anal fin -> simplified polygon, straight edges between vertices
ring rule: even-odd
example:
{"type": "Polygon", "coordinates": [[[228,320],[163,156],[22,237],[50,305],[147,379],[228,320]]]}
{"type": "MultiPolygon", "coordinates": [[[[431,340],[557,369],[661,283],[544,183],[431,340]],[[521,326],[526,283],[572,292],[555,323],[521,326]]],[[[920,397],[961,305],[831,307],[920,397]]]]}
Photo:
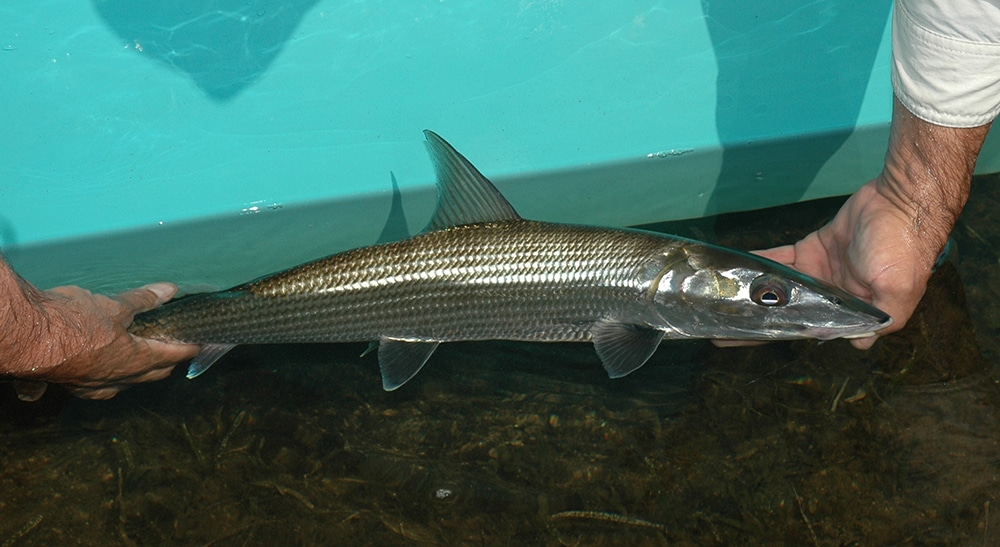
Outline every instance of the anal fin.
{"type": "Polygon", "coordinates": [[[655,352],[665,333],[659,330],[638,325],[616,322],[609,320],[602,320],[595,324],[591,332],[596,350],[610,378],[618,378],[628,375],[642,366],[651,356],[655,352]]]}
{"type": "Polygon", "coordinates": [[[186,376],[188,379],[192,379],[200,375],[206,371],[217,361],[224,355],[237,345],[235,344],[207,344],[202,346],[201,352],[190,362],[186,376]]]}
{"type": "Polygon", "coordinates": [[[378,345],[378,357],[383,386],[386,391],[392,391],[400,387],[417,374],[436,349],[440,342],[434,341],[428,342],[397,339],[382,336],[378,345]]]}

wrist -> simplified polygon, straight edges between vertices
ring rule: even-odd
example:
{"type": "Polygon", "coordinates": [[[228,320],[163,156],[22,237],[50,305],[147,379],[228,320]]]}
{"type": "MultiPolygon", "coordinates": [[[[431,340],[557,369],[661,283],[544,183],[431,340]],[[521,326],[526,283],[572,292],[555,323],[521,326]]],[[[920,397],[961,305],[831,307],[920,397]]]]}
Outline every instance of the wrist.
{"type": "Polygon", "coordinates": [[[892,129],[883,172],[878,179],[877,191],[906,217],[910,226],[910,244],[933,261],[943,247],[969,195],[971,180],[978,155],[990,125],[971,128],[956,128],[940,126],[923,120],[908,111],[898,100],[894,100],[892,129]]]}
{"type": "Polygon", "coordinates": [[[22,279],[0,258],[0,294],[4,298],[6,306],[0,313],[0,373],[21,377],[33,375],[37,370],[50,367],[61,358],[57,356],[59,348],[55,347],[55,340],[45,334],[51,331],[51,318],[45,307],[46,298],[43,293],[22,279]]]}

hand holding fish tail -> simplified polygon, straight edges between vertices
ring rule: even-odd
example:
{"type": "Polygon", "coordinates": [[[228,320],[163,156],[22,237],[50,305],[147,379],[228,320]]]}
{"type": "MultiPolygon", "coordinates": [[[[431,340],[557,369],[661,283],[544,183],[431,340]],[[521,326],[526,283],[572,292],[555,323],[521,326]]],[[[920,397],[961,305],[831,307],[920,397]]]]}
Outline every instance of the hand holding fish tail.
{"type": "Polygon", "coordinates": [[[39,291],[17,276],[0,260],[0,294],[11,303],[0,318],[4,334],[0,340],[0,373],[15,378],[14,386],[22,400],[37,400],[44,392],[45,383],[63,384],[78,397],[101,399],[113,397],[117,392],[131,384],[161,379],[169,375],[175,363],[191,358],[198,352],[198,346],[173,344],[139,338],[126,331],[135,314],[157,307],[171,298],[177,287],[168,283],[156,283],[111,297],[93,294],[79,287],[69,286],[39,291]]]}

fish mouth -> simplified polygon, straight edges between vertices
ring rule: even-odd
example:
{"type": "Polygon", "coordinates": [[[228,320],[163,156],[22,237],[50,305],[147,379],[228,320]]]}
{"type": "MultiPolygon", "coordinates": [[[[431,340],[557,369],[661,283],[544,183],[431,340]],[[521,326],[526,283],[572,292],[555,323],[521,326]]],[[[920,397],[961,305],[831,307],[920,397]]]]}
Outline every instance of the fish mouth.
{"type": "Polygon", "coordinates": [[[803,331],[807,336],[821,340],[828,340],[837,338],[854,339],[864,338],[876,336],[878,331],[890,326],[893,322],[892,318],[886,314],[882,314],[885,316],[878,323],[861,325],[846,328],[840,327],[821,327],[817,326],[805,328],[803,331]]]}

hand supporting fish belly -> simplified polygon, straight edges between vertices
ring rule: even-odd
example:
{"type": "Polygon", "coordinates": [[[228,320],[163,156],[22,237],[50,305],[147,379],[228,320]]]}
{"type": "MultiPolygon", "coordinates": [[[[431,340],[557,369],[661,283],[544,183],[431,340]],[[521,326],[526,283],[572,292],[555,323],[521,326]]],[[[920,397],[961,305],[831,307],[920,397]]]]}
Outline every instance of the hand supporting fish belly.
{"type": "Polygon", "coordinates": [[[611,378],[623,377],[644,365],[663,339],[690,338],[761,340],[849,338],[867,336],[892,322],[887,314],[842,291],[765,258],[689,239],[644,231],[546,223],[522,219],[489,180],[436,133],[424,131],[438,178],[438,207],[423,233],[405,240],[346,251],[220,292],[194,294],[137,316],[129,331],[138,336],[165,341],[201,344],[204,350],[190,364],[188,378],[201,374],[230,349],[238,344],[377,341],[383,388],[394,391],[421,369],[441,342],[501,339],[540,342],[591,341],[611,378]]]}

